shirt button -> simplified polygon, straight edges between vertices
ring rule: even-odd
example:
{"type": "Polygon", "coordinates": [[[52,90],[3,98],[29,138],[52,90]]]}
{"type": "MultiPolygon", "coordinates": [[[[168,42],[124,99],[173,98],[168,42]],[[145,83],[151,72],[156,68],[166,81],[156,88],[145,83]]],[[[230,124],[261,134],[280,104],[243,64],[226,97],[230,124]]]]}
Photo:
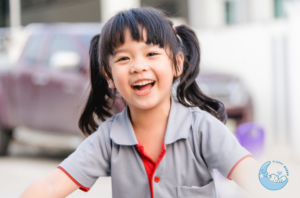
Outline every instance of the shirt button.
{"type": "Polygon", "coordinates": [[[154,182],[158,183],[160,180],[160,178],[156,176],[154,179],[154,182]]]}

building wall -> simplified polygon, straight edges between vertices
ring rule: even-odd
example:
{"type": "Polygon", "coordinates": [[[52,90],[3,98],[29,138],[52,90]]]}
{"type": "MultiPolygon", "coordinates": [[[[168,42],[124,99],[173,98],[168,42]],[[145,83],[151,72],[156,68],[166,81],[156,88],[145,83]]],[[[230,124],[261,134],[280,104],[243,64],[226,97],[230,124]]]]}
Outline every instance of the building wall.
{"type": "Polygon", "coordinates": [[[24,26],[30,23],[37,22],[44,22],[48,23],[61,22],[100,22],[100,0],[78,0],[76,1],[72,1],[58,2],[39,4],[39,5],[22,8],[21,14],[22,24],[24,26]]]}
{"type": "Polygon", "coordinates": [[[300,1],[296,2],[294,1],[287,5],[288,15],[289,20],[288,21],[288,29],[287,27],[288,35],[288,47],[287,51],[288,55],[288,60],[287,64],[288,66],[287,73],[289,77],[288,80],[289,88],[288,92],[290,97],[289,97],[287,102],[289,106],[288,110],[290,122],[290,129],[289,133],[291,138],[291,142],[293,147],[295,151],[295,155],[300,161],[300,124],[299,120],[300,104],[300,94],[299,90],[300,80],[300,58],[299,54],[300,50],[300,22],[299,24],[300,18],[300,1]]]}
{"type": "Polygon", "coordinates": [[[117,0],[103,0],[99,1],[101,2],[101,22],[105,23],[108,20],[114,15],[118,12],[123,10],[138,7],[140,7],[140,0],[121,0],[123,1],[117,0]]]}
{"type": "Polygon", "coordinates": [[[166,11],[167,14],[168,12],[168,16],[174,18],[181,18],[186,21],[188,21],[188,1],[184,0],[185,1],[179,0],[140,0],[141,2],[141,6],[151,6],[166,11]]]}
{"type": "MultiPolygon", "coordinates": [[[[300,46],[300,41],[299,37],[300,33],[300,1],[282,1],[279,9],[284,9],[283,14],[279,15],[275,13],[275,5],[273,0],[258,0],[244,1],[248,3],[248,21],[227,25],[229,24],[218,25],[207,20],[193,26],[197,30],[197,34],[200,40],[202,55],[202,60],[201,67],[204,68],[237,76],[246,84],[254,100],[254,117],[255,121],[263,126],[266,132],[267,138],[267,144],[273,144],[290,146],[295,154],[294,156],[300,159],[300,124],[299,120],[300,104],[300,94],[299,90],[300,78],[300,60],[299,56],[300,46]]],[[[201,1],[191,0],[189,2],[194,1],[194,6],[190,6],[190,10],[197,8],[196,2],[200,5],[201,1]]],[[[195,12],[189,16],[200,16],[204,14],[195,12]]],[[[205,1],[202,0],[202,6],[206,8],[205,1]]]]}
{"type": "MultiPolygon", "coordinates": [[[[249,91],[254,103],[254,120],[263,126],[268,134],[268,136],[273,129],[272,112],[273,103],[272,96],[272,86],[271,82],[272,78],[271,66],[271,55],[270,51],[271,47],[271,41],[267,33],[264,28],[258,25],[245,25],[243,26],[227,28],[218,31],[210,30],[205,31],[201,30],[197,31],[202,53],[201,58],[201,64],[202,69],[208,69],[214,71],[225,73],[239,77],[249,91]]],[[[270,135],[266,138],[270,141],[270,135]]]]}
{"type": "Polygon", "coordinates": [[[225,11],[223,5],[224,1],[214,0],[188,0],[189,23],[192,27],[205,29],[206,28],[213,28],[222,27],[225,23],[225,11]]]}
{"type": "Polygon", "coordinates": [[[289,145],[293,148],[300,160],[300,131],[299,117],[300,107],[299,103],[300,97],[299,91],[300,77],[300,60],[299,55],[300,47],[300,40],[298,35],[300,34],[299,16],[300,3],[297,10],[294,7],[294,13],[287,18],[282,20],[277,20],[233,26],[216,30],[212,29],[205,30],[201,29],[197,30],[197,34],[199,38],[202,52],[201,63],[202,68],[237,76],[244,82],[250,93],[253,98],[254,106],[254,121],[263,126],[266,132],[267,144],[289,145]]]}
{"type": "MultiPolygon", "coordinates": [[[[239,24],[251,22],[266,21],[273,20],[275,16],[275,6],[289,0],[183,0],[113,0],[30,0],[20,0],[22,8],[22,26],[32,22],[100,22],[102,17],[104,22],[112,15],[111,12],[115,13],[120,10],[127,9],[131,7],[150,6],[156,7],[167,11],[172,18],[178,18],[182,21],[188,22],[192,27],[201,28],[219,28],[228,25],[228,16],[229,16],[233,19],[229,24],[239,24]],[[101,10],[101,4],[103,8],[101,10]]],[[[8,6],[3,5],[10,0],[3,0],[1,4],[1,9],[5,8],[8,14],[8,6]]],[[[0,19],[3,23],[3,12],[0,19]]],[[[8,16],[5,21],[9,21],[8,16]]]]}
{"type": "Polygon", "coordinates": [[[274,19],[273,8],[273,0],[188,0],[188,6],[189,22],[191,26],[204,29],[209,28],[220,28],[228,26],[226,25],[248,23],[262,21],[268,21],[274,19]]]}
{"type": "Polygon", "coordinates": [[[262,21],[268,21],[274,19],[274,0],[247,0],[250,1],[250,5],[249,7],[251,10],[249,17],[250,17],[250,21],[255,21],[253,22],[262,21]]]}
{"type": "Polygon", "coordinates": [[[6,19],[8,19],[9,11],[9,3],[8,5],[9,1],[7,0],[1,0],[0,3],[0,27],[5,27],[9,26],[9,21],[6,19]]]}

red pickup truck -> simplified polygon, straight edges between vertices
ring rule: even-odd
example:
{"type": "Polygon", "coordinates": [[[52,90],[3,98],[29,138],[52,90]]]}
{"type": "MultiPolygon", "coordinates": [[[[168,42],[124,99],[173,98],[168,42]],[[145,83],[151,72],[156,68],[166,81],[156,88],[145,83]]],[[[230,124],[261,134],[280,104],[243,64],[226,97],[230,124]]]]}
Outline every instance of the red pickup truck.
{"type": "Polygon", "coordinates": [[[87,95],[89,90],[89,83],[88,51],[90,39],[101,31],[101,24],[55,24],[51,25],[37,24],[33,24],[26,27],[21,35],[27,37],[26,41],[16,65],[12,66],[11,70],[0,72],[0,155],[6,154],[9,140],[12,135],[12,129],[22,126],[24,128],[39,131],[72,135],[79,136],[80,132],[77,123],[87,95]]]}
{"type": "MultiPolygon", "coordinates": [[[[57,135],[62,138],[72,136],[84,138],[78,127],[78,120],[82,109],[89,91],[89,80],[88,51],[90,39],[101,31],[101,24],[32,24],[27,26],[24,31],[23,36],[25,35],[26,41],[21,50],[22,52],[16,64],[8,71],[0,72],[0,155],[5,155],[13,132],[18,134],[18,138],[24,139],[29,138],[28,131],[44,134],[49,139],[42,141],[34,136],[30,136],[32,141],[34,141],[41,146],[46,145],[48,140],[50,141],[51,137],[46,135],[57,135]]],[[[250,97],[237,79],[229,76],[204,73],[198,80],[199,85],[207,94],[218,98],[224,102],[229,118],[232,117],[236,124],[252,120],[252,105],[250,97]]],[[[114,105],[113,114],[122,111],[124,107],[119,100],[114,105]]],[[[59,145],[70,144],[67,142],[60,142],[58,137],[56,143],[59,145]]],[[[80,141],[72,145],[74,149],[80,142],[80,141]]]]}

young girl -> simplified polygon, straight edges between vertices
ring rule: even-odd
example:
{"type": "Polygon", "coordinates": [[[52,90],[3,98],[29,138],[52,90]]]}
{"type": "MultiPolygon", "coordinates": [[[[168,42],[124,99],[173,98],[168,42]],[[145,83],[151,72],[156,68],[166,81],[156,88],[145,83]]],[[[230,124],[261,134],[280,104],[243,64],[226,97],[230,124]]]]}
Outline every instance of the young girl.
{"type": "Polygon", "coordinates": [[[86,106],[79,121],[79,126],[84,133],[90,135],[83,143],[50,174],[32,184],[20,197],[64,197],[79,188],[84,191],[88,191],[100,176],[112,176],[112,193],[114,198],[158,198],[191,197],[213,198],[217,197],[214,180],[213,169],[218,169],[221,174],[228,179],[232,179],[248,191],[259,188],[257,176],[259,168],[249,152],[240,145],[232,134],[224,125],[227,118],[223,103],[203,95],[195,80],[199,73],[200,54],[199,43],[195,34],[190,28],[184,25],[173,27],[172,22],[166,18],[161,12],[152,8],[139,8],[120,12],[110,19],[104,26],[101,34],[97,35],[92,39],[90,49],[91,90],[86,106]],[[111,103],[117,96],[117,90],[125,103],[125,109],[120,113],[114,116],[110,115],[111,103]],[[171,93],[172,83],[179,80],[175,97],[171,93]],[[94,119],[95,115],[103,121],[99,127],[94,119]],[[249,185],[248,181],[254,181],[249,185]]]}

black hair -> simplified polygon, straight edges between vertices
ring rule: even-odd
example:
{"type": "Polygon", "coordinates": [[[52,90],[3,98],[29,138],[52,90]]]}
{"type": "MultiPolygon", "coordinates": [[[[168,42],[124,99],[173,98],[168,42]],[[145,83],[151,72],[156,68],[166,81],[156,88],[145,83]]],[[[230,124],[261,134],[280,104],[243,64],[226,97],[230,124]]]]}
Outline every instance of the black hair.
{"type": "MultiPolygon", "coordinates": [[[[200,51],[199,42],[195,33],[192,29],[185,25],[176,26],[173,30],[173,23],[166,17],[162,11],[148,7],[142,7],[119,12],[108,21],[103,27],[101,34],[94,36],[91,41],[89,50],[90,58],[91,91],[84,110],[79,120],[79,127],[84,134],[90,134],[97,130],[98,125],[95,120],[96,115],[102,122],[113,115],[110,112],[116,98],[116,89],[112,90],[108,87],[106,76],[113,80],[108,58],[112,54],[117,47],[125,42],[125,30],[129,28],[133,40],[145,42],[141,32],[145,29],[147,33],[146,44],[150,44],[157,45],[162,48],[169,48],[171,53],[170,56],[177,71],[179,71],[176,59],[176,55],[181,51],[184,55],[184,59],[183,70],[180,76],[173,78],[173,84],[176,80],[180,80],[177,88],[176,97],[181,104],[188,107],[196,106],[208,112],[224,123],[226,123],[227,117],[224,105],[219,101],[206,96],[199,88],[195,80],[198,76],[200,71],[200,51]]],[[[124,105],[127,102],[123,99],[124,105]]]]}

